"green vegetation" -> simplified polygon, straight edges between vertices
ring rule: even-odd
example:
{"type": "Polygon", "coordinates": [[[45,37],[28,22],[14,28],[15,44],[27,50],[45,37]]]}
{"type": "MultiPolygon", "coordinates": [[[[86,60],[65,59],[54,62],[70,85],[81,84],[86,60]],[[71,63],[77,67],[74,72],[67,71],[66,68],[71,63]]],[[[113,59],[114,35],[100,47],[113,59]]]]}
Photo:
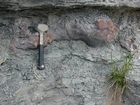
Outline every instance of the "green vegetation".
{"type": "MultiPolygon", "coordinates": [[[[109,82],[109,84],[105,92],[105,93],[108,97],[108,101],[107,101],[106,105],[122,105],[122,97],[124,93],[124,92],[128,87],[129,89],[128,84],[128,82],[126,78],[127,75],[130,70],[133,70],[132,64],[131,62],[133,58],[134,54],[131,53],[127,55],[123,64],[121,67],[115,67],[114,62],[112,65],[112,70],[108,78],[107,78],[109,82]]],[[[119,63],[121,63],[120,60],[119,63]]],[[[111,58],[112,60],[112,57],[111,58]]]]}

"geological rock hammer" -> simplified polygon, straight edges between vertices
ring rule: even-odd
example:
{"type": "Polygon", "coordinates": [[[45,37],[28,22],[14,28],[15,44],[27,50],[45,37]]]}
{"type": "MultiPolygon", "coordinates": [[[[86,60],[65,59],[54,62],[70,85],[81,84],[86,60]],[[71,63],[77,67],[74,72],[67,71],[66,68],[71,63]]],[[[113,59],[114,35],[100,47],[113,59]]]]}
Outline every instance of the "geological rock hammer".
{"type": "Polygon", "coordinates": [[[44,49],[43,40],[43,36],[44,32],[48,30],[48,26],[44,24],[38,24],[38,25],[37,29],[40,35],[39,40],[39,55],[38,64],[38,68],[39,70],[43,70],[45,68],[44,61],[44,49]]]}

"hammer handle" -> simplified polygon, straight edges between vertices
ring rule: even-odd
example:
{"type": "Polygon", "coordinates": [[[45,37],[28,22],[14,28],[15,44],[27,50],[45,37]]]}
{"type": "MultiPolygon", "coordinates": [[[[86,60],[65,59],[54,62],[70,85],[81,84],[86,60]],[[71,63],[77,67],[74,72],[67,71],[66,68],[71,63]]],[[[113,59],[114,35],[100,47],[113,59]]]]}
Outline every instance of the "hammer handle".
{"type": "Polygon", "coordinates": [[[40,37],[39,50],[39,54],[38,67],[39,70],[43,70],[45,68],[44,61],[44,52],[43,39],[43,33],[40,33],[40,37]]]}

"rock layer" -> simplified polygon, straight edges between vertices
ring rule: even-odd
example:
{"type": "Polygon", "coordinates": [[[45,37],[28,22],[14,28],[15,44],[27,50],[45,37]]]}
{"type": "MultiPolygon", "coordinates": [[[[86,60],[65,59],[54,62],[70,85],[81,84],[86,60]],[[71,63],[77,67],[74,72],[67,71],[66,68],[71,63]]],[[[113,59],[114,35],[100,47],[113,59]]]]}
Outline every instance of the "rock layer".
{"type": "Polygon", "coordinates": [[[65,7],[74,8],[78,6],[100,6],[117,7],[125,7],[138,8],[140,7],[140,3],[139,0],[131,0],[131,3],[130,0],[52,0],[54,1],[50,0],[4,0],[6,1],[0,0],[0,5],[1,3],[0,8],[2,8],[8,10],[20,10],[32,8],[43,8],[41,7],[48,9],[46,8],[53,7],[60,7],[58,8],[65,7]]]}
{"type": "MultiPolygon", "coordinates": [[[[119,30],[115,24],[111,20],[107,15],[103,14],[98,14],[99,10],[95,10],[89,9],[87,7],[87,11],[84,10],[84,7],[83,10],[79,10],[79,9],[71,14],[70,15],[70,11],[64,10],[65,14],[59,16],[52,14],[48,15],[48,20],[46,16],[47,24],[49,27],[49,29],[46,38],[44,35],[44,43],[46,47],[48,40],[53,40],[57,41],[62,40],[80,40],[84,41],[87,45],[94,47],[101,46],[99,45],[105,44],[108,42],[114,41],[117,37],[119,30]],[[96,15],[96,16],[93,15],[97,14],[96,15]],[[87,14],[88,16],[88,17],[86,16],[87,14]]],[[[36,48],[38,45],[37,35],[35,35],[37,32],[36,28],[36,24],[35,19],[31,20],[27,18],[19,18],[21,19],[17,19],[15,23],[14,37],[18,40],[22,38],[22,42],[20,43],[18,43],[19,48],[25,49],[36,48]],[[25,41],[27,43],[21,43],[25,41]],[[32,21],[33,23],[30,22],[32,21]]],[[[13,47],[16,47],[16,45],[14,46],[13,44],[13,47]]],[[[45,17],[43,20],[44,20],[45,23],[45,17]]]]}

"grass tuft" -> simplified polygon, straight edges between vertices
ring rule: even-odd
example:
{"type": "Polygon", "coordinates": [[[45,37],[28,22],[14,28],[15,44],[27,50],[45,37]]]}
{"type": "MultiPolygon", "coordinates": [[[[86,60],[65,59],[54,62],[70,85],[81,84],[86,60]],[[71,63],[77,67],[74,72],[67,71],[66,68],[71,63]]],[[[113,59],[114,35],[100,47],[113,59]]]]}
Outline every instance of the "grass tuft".
{"type": "MultiPolygon", "coordinates": [[[[109,84],[105,92],[106,96],[107,94],[108,100],[106,104],[107,105],[122,105],[122,97],[126,89],[126,88],[130,88],[128,86],[128,82],[126,78],[127,75],[130,70],[133,70],[132,66],[132,62],[131,62],[133,58],[134,54],[131,53],[127,55],[123,64],[121,68],[119,67],[115,67],[114,62],[112,65],[112,70],[108,78],[107,78],[109,82],[109,84]]],[[[111,58],[112,60],[112,55],[111,58]]],[[[120,60],[119,62],[121,63],[120,60]]]]}

